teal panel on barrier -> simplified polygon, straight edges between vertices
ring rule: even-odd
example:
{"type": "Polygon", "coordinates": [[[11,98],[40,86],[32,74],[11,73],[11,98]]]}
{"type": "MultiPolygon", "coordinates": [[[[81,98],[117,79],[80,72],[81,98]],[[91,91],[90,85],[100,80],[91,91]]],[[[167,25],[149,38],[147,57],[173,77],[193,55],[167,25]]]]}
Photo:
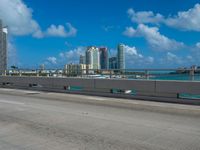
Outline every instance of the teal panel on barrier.
{"type": "Polygon", "coordinates": [[[116,94],[123,94],[136,95],[136,91],[134,90],[129,90],[115,89],[111,89],[111,93],[116,94]]]}
{"type": "Polygon", "coordinates": [[[200,101],[200,94],[198,95],[194,94],[180,93],[181,94],[177,94],[179,95],[178,98],[185,99],[199,99],[200,101]]]}

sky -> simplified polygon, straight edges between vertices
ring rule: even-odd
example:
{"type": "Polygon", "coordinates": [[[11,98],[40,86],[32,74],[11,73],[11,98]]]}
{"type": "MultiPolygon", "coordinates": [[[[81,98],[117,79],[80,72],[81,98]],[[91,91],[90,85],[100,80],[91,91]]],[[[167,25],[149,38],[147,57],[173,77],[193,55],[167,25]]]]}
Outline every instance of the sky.
{"type": "Polygon", "coordinates": [[[200,0],[183,0],[185,1],[175,0],[171,1],[167,0],[86,0],[50,0],[46,1],[36,0],[0,0],[0,17],[3,21],[4,25],[8,25],[9,35],[8,48],[9,54],[8,56],[9,66],[14,65],[19,66],[19,68],[38,68],[41,64],[45,64],[46,68],[63,68],[64,64],[71,63],[78,63],[80,54],[84,54],[85,50],[87,46],[104,46],[108,47],[110,56],[115,56],[117,51],[117,45],[122,42],[125,46],[126,60],[126,68],[168,68],[189,67],[192,65],[200,65],[200,0]]]}

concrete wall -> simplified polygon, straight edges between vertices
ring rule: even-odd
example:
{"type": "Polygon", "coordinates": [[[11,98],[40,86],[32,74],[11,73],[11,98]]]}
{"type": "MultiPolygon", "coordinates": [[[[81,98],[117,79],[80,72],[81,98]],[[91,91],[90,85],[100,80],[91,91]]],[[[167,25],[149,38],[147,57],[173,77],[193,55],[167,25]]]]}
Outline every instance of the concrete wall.
{"type": "MultiPolygon", "coordinates": [[[[65,92],[84,93],[93,95],[110,96],[122,97],[126,98],[159,99],[169,99],[166,101],[177,100],[177,95],[183,93],[200,95],[200,82],[184,81],[165,81],[143,80],[136,80],[114,79],[93,79],[71,78],[65,78],[43,77],[20,77],[0,76],[0,87],[11,88],[20,88],[25,89],[42,90],[46,91],[65,92]],[[113,89],[130,90],[134,90],[136,93],[136,95],[128,95],[121,93],[111,93],[112,88],[113,89]],[[80,87],[83,89],[80,91],[69,91],[63,88],[68,86],[73,87],[80,87]]],[[[196,100],[196,102],[200,103],[200,100],[196,100]]]]}

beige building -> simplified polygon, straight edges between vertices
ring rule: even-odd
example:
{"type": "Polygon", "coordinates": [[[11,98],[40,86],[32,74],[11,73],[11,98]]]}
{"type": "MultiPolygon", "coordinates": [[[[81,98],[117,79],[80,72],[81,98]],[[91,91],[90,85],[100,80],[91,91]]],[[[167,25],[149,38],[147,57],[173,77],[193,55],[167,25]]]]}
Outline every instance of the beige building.
{"type": "Polygon", "coordinates": [[[65,65],[64,69],[64,73],[67,75],[78,76],[83,75],[87,73],[87,69],[92,69],[92,66],[91,65],[81,64],[68,64],[66,65],[65,65]]]}

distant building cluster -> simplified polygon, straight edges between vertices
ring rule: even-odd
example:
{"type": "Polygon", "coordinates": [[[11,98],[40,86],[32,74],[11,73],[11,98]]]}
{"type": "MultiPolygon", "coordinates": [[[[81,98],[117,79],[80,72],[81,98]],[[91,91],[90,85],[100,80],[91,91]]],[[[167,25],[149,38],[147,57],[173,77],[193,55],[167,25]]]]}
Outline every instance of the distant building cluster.
{"type": "Polygon", "coordinates": [[[123,44],[119,44],[117,48],[117,55],[109,58],[109,53],[108,48],[104,47],[99,47],[91,46],[87,47],[86,52],[85,50],[85,55],[80,55],[79,64],[67,64],[64,69],[67,72],[71,74],[80,74],[80,71],[84,70],[83,75],[86,71],[87,70],[96,70],[100,69],[104,70],[113,69],[118,69],[122,70],[125,69],[125,48],[123,44]]]}
{"type": "Polygon", "coordinates": [[[7,69],[7,36],[8,30],[7,32],[7,27],[4,27],[3,24],[2,20],[0,18],[0,74],[6,73],[5,72],[7,69]]]}

